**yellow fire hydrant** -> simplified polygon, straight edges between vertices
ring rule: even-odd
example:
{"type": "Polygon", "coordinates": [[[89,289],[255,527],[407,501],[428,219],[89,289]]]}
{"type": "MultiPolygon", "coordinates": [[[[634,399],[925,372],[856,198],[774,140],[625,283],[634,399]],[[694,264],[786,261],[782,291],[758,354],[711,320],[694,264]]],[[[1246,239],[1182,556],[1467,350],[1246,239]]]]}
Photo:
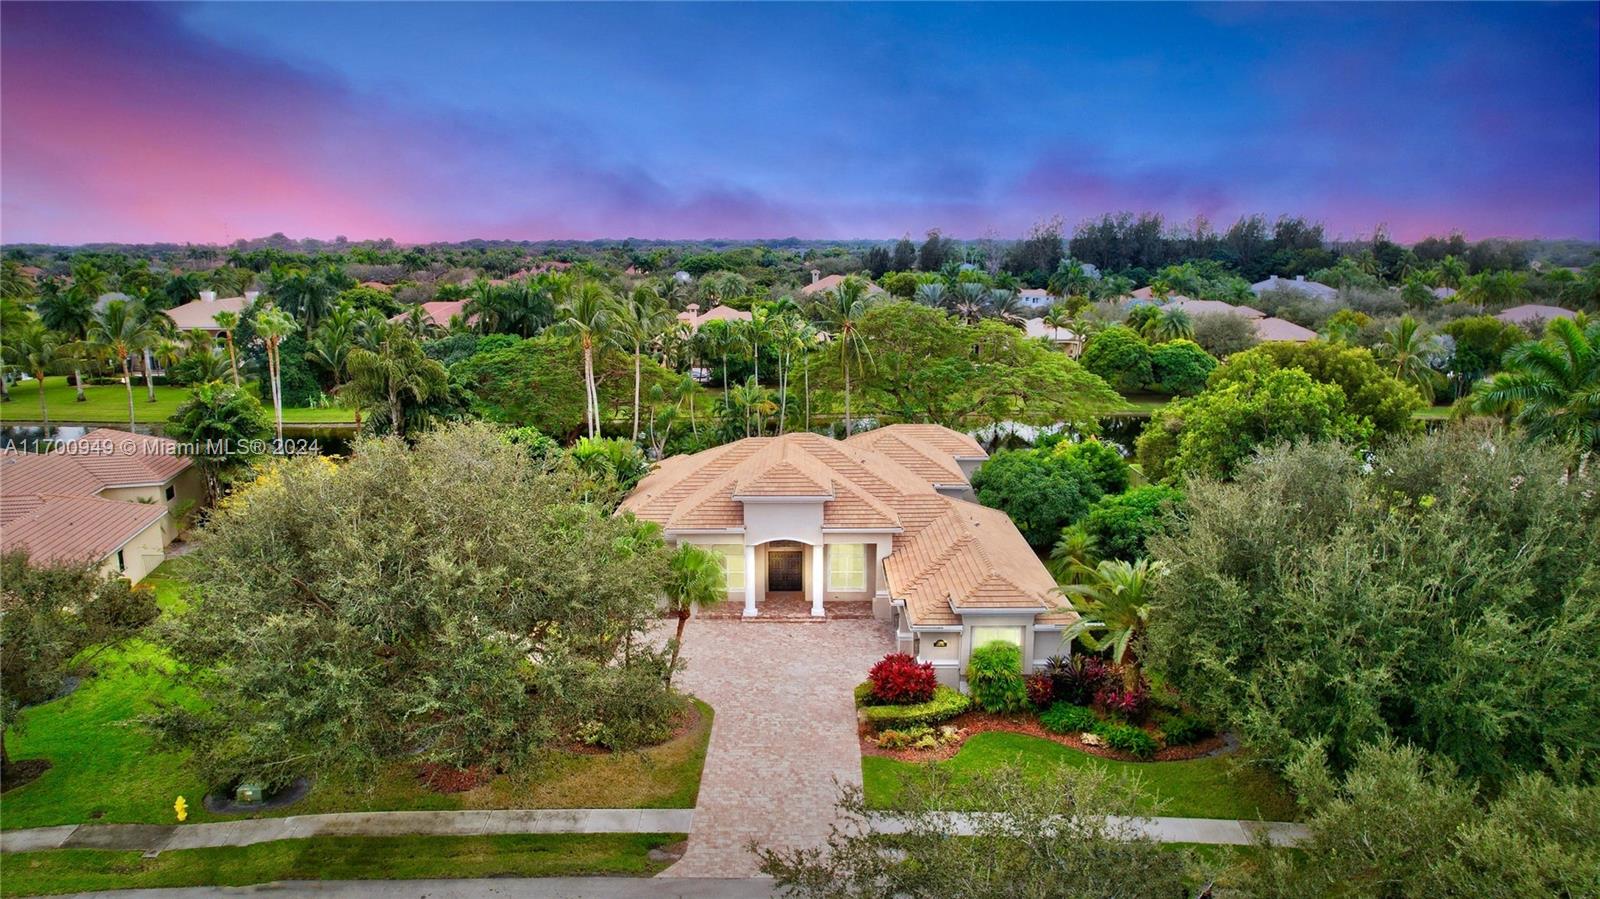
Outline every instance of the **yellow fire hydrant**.
{"type": "Polygon", "coordinates": [[[176,815],[177,821],[181,823],[186,820],[188,806],[184,797],[179,795],[174,804],[174,810],[176,815]]]}

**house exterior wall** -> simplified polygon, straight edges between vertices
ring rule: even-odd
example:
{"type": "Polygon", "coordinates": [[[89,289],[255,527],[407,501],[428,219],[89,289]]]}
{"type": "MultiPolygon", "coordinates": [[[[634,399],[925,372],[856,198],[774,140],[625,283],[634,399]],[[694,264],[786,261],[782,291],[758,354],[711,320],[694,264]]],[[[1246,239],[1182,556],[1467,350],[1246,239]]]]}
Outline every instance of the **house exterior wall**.
{"type": "Polygon", "coordinates": [[[101,562],[101,570],[110,575],[120,574],[136,585],[165,560],[164,549],[166,542],[162,526],[165,518],[150,524],[122,547],[123,567],[119,570],[116,550],[109,554],[101,562]]]}
{"type": "Polygon", "coordinates": [[[100,492],[98,496],[107,499],[165,505],[169,514],[161,521],[161,530],[164,541],[169,543],[179,535],[183,526],[183,517],[181,513],[198,505],[204,497],[204,478],[197,466],[191,466],[164,484],[159,486],[113,487],[100,492]],[[166,495],[169,486],[175,495],[169,500],[166,495]]]}
{"type": "Polygon", "coordinates": [[[960,689],[964,688],[972,650],[979,644],[974,635],[975,629],[995,627],[1014,628],[1021,643],[1024,672],[1040,671],[1050,656],[1070,654],[1070,644],[1064,647],[1060,631],[1036,625],[1034,615],[1026,613],[1010,615],[962,615],[962,624],[955,626],[911,629],[905,618],[904,610],[897,608],[895,617],[897,649],[914,655],[918,660],[931,663],[941,684],[960,689]]]}

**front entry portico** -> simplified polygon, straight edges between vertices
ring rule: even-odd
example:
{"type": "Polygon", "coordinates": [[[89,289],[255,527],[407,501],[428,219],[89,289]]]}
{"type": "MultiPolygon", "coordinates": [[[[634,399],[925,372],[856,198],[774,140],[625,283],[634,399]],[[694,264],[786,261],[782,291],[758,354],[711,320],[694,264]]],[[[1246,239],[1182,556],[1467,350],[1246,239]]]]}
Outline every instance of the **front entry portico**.
{"type": "Polygon", "coordinates": [[[767,589],[768,593],[779,592],[801,592],[804,588],[804,550],[798,546],[791,548],[786,546],[770,545],[767,550],[767,589]]]}
{"type": "Polygon", "coordinates": [[[810,600],[810,615],[824,617],[825,547],[792,540],[775,540],[759,545],[745,545],[744,617],[754,617],[760,614],[756,598],[776,593],[800,593],[810,600]]]}

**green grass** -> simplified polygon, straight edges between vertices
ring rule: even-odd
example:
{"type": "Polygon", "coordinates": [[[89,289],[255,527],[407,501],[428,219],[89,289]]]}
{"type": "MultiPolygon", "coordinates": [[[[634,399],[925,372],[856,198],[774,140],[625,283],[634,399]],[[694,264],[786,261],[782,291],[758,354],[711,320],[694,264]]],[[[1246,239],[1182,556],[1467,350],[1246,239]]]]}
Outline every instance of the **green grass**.
{"type": "MultiPolygon", "coordinates": [[[[85,385],[86,402],[76,402],[75,389],[67,383],[67,376],[52,376],[45,379],[46,404],[52,422],[78,422],[126,427],[128,420],[126,387],[120,385],[85,385]]],[[[140,381],[135,385],[134,398],[135,421],[141,425],[163,422],[175,412],[179,404],[189,396],[190,388],[157,385],[155,403],[148,402],[144,384],[140,381]]],[[[36,382],[29,381],[11,385],[12,402],[0,404],[0,421],[21,422],[37,422],[40,416],[36,382]]],[[[330,424],[353,423],[353,411],[343,408],[305,408],[285,407],[284,422],[330,424]]]]}
{"type": "MultiPolygon", "coordinates": [[[[94,659],[95,674],[70,695],[25,711],[21,727],[6,733],[7,749],[14,760],[43,757],[53,766],[33,782],[6,792],[0,800],[0,828],[13,829],[71,823],[173,823],[173,801],[181,794],[188,801],[191,821],[231,820],[240,816],[220,816],[206,811],[201,802],[207,788],[187,766],[187,753],[160,751],[152,736],[135,721],[161,703],[198,704],[202,699],[174,679],[175,663],[163,649],[144,641],[135,641],[94,659]]],[[[483,787],[463,793],[439,794],[418,785],[411,764],[393,764],[369,784],[319,780],[305,801],[253,817],[347,811],[519,808],[687,808],[695,805],[712,724],[712,709],[697,701],[700,718],[687,732],[661,745],[636,752],[593,754],[552,751],[538,767],[498,777],[483,787]]],[[[167,613],[181,613],[182,558],[166,562],[145,580],[157,591],[158,603],[167,613]]]]}
{"type": "Polygon", "coordinates": [[[2,893],[6,896],[40,895],[129,888],[244,885],[287,880],[411,879],[521,876],[538,877],[593,875],[651,876],[668,864],[648,859],[648,851],[685,839],[683,834],[539,834],[460,837],[420,836],[394,837],[327,837],[269,842],[251,846],[170,851],[147,860],[138,852],[90,850],[59,850],[6,854],[2,893]]]}
{"type": "MultiPolygon", "coordinates": [[[[1052,741],[1028,735],[1003,732],[985,732],[972,736],[952,759],[937,763],[959,781],[1006,764],[1020,765],[1024,771],[1041,774],[1056,766],[1100,766],[1117,775],[1137,777],[1148,799],[1147,810],[1166,816],[1238,819],[1293,820],[1296,814],[1294,803],[1279,780],[1265,770],[1245,764],[1230,756],[1184,761],[1136,763],[1099,758],[1052,741]]],[[[920,764],[866,755],[862,763],[866,799],[871,807],[887,809],[895,807],[904,781],[920,764]]]]}

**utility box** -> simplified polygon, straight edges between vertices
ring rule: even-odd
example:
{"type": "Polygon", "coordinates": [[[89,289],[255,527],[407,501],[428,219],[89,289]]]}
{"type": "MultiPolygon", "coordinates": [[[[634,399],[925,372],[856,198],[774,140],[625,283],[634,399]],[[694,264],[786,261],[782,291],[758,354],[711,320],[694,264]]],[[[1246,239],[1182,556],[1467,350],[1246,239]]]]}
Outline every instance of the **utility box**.
{"type": "Polygon", "coordinates": [[[235,796],[235,801],[241,803],[260,803],[263,798],[263,787],[258,783],[241,783],[236,787],[235,796]]]}

